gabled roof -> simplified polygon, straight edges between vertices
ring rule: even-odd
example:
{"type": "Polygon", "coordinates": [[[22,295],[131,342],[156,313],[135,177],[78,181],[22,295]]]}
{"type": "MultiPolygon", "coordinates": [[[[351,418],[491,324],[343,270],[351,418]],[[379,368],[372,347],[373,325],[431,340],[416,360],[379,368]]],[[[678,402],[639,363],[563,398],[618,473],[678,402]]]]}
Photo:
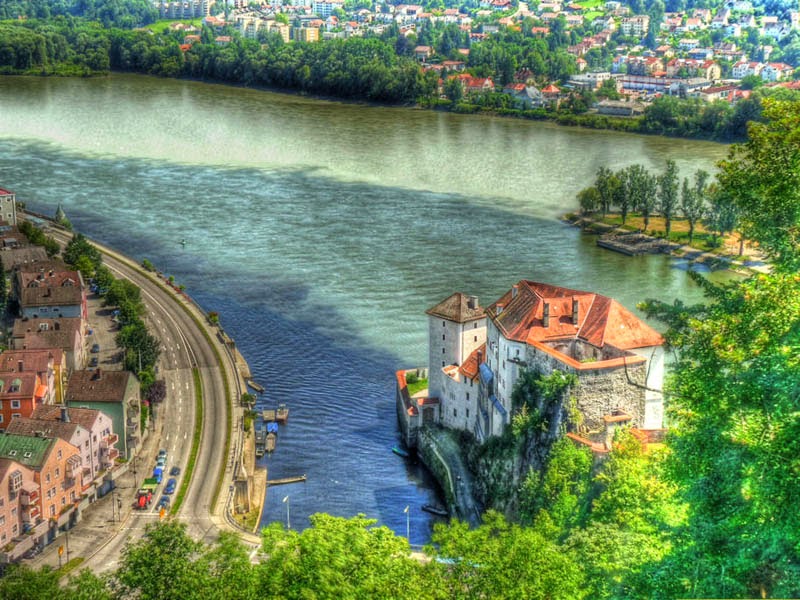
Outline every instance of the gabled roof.
{"type": "MultiPolygon", "coordinates": [[[[74,407],[68,407],[67,411],[69,422],[78,424],[88,430],[92,430],[98,417],[102,414],[100,410],[74,407]]],[[[31,415],[31,419],[46,421],[61,421],[62,416],[61,413],[62,406],[58,405],[42,405],[35,408],[31,415]]]]}
{"type": "Polygon", "coordinates": [[[661,335],[613,299],[598,294],[531,281],[522,280],[493,304],[486,309],[486,313],[506,338],[521,342],[530,343],[576,338],[600,348],[607,344],[617,349],[624,350],[662,345],[664,341],[661,335]],[[545,304],[549,310],[549,322],[544,326],[545,304]],[[577,324],[573,320],[573,308],[577,308],[577,324]]]}
{"type": "Polygon", "coordinates": [[[36,436],[38,432],[42,432],[44,436],[59,438],[69,442],[73,439],[77,429],[81,427],[78,423],[70,422],[65,422],[58,420],[44,420],[29,418],[22,418],[16,417],[8,425],[5,433],[30,436],[36,436]]]}
{"type": "Polygon", "coordinates": [[[123,402],[129,381],[133,376],[129,371],[104,371],[99,368],[95,370],[79,370],[72,373],[69,379],[66,396],[67,402],[123,402]]]}
{"type": "Polygon", "coordinates": [[[474,297],[474,302],[470,300],[471,297],[460,292],[456,292],[430,309],[426,311],[428,315],[459,323],[463,323],[474,320],[480,319],[485,316],[485,311],[474,297]]]}

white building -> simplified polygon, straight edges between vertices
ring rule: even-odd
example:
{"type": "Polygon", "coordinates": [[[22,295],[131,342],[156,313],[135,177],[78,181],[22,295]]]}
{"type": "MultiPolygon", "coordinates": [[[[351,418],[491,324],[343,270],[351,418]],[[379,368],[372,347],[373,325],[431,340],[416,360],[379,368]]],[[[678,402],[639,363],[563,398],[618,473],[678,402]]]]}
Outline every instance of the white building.
{"type": "Polygon", "coordinates": [[[455,294],[429,310],[429,397],[438,396],[441,408],[440,422],[447,427],[469,431],[482,441],[502,433],[514,412],[511,393],[523,369],[534,369],[547,375],[557,369],[577,376],[579,383],[570,392],[582,417],[581,433],[602,432],[606,418],[621,414],[629,415],[632,426],[647,429],[660,429],[663,421],[663,337],[613,299],[593,293],[523,280],[516,284],[498,300],[484,310],[462,294],[455,294]]]}
{"type": "Polygon", "coordinates": [[[13,226],[17,225],[16,211],[15,194],[7,190],[0,188],[0,221],[3,221],[13,226]]]}

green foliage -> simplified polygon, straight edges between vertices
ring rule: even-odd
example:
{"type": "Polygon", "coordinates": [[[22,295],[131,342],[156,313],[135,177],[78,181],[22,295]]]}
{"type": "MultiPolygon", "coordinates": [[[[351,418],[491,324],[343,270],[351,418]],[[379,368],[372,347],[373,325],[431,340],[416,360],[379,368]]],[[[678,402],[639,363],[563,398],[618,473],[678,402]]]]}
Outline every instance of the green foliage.
{"type": "Polygon", "coordinates": [[[313,598],[337,596],[347,598],[398,598],[443,597],[425,576],[432,568],[421,565],[409,556],[408,541],[385,527],[375,527],[375,521],[362,516],[346,519],[320,514],[310,516],[311,527],[300,533],[285,530],[278,522],[263,530],[263,550],[265,557],[260,570],[261,578],[260,586],[266,596],[279,589],[283,598],[313,598]]]}
{"type": "Polygon", "coordinates": [[[18,226],[19,231],[24,234],[30,243],[36,245],[43,246],[49,258],[55,256],[60,251],[60,247],[56,241],[50,236],[46,236],[42,230],[35,226],[29,221],[22,221],[18,226]]]}
{"type": "Polygon", "coordinates": [[[144,260],[143,258],[141,265],[146,271],[150,272],[154,272],[156,271],[155,267],[151,261],[145,258],[144,260]]]}
{"type": "Polygon", "coordinates": [[[12,598],[22,600],[39,600],[43,598],[58,598],[61,594],[59,586],[59,573],[46,566],[39,570],[34,570],[25,565],[10,565],[3,578],[0,578],[0,598],[12,598]]]}
{"type": "Polygon", "coordinates": [[[728,159],[721,162],[721,172],[718,177],[722,192],[731,199],[739,216],[741,230],[747,238],[758,242],[760,249],[768,255],[778,269],[796,272],[800,266],[800,128],[797,123],[800,116],[800,104],[765,99],[763,108],[767,123],[754,123],[749,127],[750,139],[744,144],[732,147],[728,159]]]}
{"type": "Polygon", "coordinates": [[[67,264],[80,271],[85,280],[94,276],[97,268],[101,266],[102,262],[102,258],[99,250],[92,245],[82,234],[75,234],[64,249],[63,256],[64,260],[67,264]]]}
{"type": "Polygon", "coordinates": [[[142,321],[136,320],[122,328],[116,337],[116,344],[125,351],[124,359],[125,367],[128,371],[138,372],[152,370],[161,354],[161,345],[158,339],[148,333],[146,327],[142,321]]]}

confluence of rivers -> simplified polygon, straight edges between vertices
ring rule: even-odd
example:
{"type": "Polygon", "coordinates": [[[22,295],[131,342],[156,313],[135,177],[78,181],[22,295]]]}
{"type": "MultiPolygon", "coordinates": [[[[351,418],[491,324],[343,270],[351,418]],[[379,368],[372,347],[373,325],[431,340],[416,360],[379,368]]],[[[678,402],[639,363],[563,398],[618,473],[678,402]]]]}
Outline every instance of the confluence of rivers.
{"type": "Polygon", "coordinates": [[[699,167],[711,171],[727,147],[711,143],[561,127],[548,123],[338,103],[225,86],[139,76],[115,75],[99,79],[0,77],[0,186],[13,190],[33,210],[52,215],[60,202],[76,229],[139,260],[147,258],[176,279],[205,310],[216,310],[266,392],[261,406],[288,403],[292,415],[268,464],[271,479],[307,473],[308,482],[285,487],[267,497],[264,523],[284,520],[283,495],[291,496],[292,527],[306,528],[308,515],[318,512],[350,517],[361,512],[405,536],[405,506],[411,506],[411,543],[427,543],[435,518],[418,509],[437,498],[436,484],[423,468],[407,463],[389,451],[398,438],[393,402],[395,369],[425,365],[427,348],[426,309],[456,290],[474,294],[486,305],[522,277],[611,295],[631,308],[645,298],[699,300],[700,292],[687,276],[685,263],[663,257],[629,258],[596,248],[593,239],[557,219],[576,206],[575,193],[591,184],[598,166],[618,169],[636,162],[658,171],[670,157],[687,177],[699,167]]]}

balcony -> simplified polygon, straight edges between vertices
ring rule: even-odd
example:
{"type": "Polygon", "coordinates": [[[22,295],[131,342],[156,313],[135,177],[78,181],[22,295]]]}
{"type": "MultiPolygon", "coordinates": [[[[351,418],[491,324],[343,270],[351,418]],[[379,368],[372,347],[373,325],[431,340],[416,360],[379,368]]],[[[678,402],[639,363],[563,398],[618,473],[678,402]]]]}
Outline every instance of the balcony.
{"type": "Polygon", "coordinates": [[[100,450],[104,451],[114,446],[118,441],[120,437],[116,434],[111,434],[100,440],[100,450]]]}
{"type": "Polygon", "coordinates": [[[101,457],[101,462],[104,466],[104,467],[108,468],[113,465],[115,460],[119,457],[119,451],[115,448],[110,448],[106,456],[101,457]]]}

